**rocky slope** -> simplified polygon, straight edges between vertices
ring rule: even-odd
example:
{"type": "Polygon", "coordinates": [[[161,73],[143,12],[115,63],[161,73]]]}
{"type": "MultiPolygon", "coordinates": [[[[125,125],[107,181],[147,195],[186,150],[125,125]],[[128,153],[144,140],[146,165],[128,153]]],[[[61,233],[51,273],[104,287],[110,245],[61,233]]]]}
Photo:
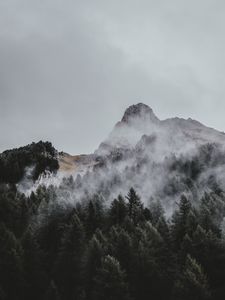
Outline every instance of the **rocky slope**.
{"type": "Polygon", "coordinates": [[[180,196],[184,193],[193,200],[200,199],[205,192],[221,191],[225,190],[225,134],[191,119],[172,118],[161,121],[157,118],[151,108],[144,104],[140,103],[131,106],[126,110],[120,122],[118,122],[106,140],[100,144],[99,148],[92,155],[71,156],[65,153],[59,160],[60,165],[59,174],[63,176],[73,175],[75,182],[68,195],[68,187],[66,190],[67,200],[76,201],[97,193],[110,200],[120,194],[126,194],[131,186],[135,188],[146,203],[153,199],[162,201],[168,212],[173,210],[180,196]]]}
{"type": "Polygon", "coordinates": [[[72,173],[77,172],[84,174],[87,170],[91,170],[94,166],[99,165],[101,161],[106,159],[113,160],[122,156],[129,156],[131,152],[144,153],[156,161],[162,161],[166,156],[175,155],[187,155],[194,154],[199,146],[209,143],[215,143],[221,145],[225,144],[225,134],[214,129],[205,126],[199,122],[191,119],[173,118],[160,121],[150,107],[144,104],[140,103],[131,106],[126,110],[120,122],[116,124],[113,130],[105,141],[101,143],[98,149],[92,155],[84,155],[72,156],[68,154],[62,155],[59,160],[60,166],[60,171],[68,172],[72,173]]]}

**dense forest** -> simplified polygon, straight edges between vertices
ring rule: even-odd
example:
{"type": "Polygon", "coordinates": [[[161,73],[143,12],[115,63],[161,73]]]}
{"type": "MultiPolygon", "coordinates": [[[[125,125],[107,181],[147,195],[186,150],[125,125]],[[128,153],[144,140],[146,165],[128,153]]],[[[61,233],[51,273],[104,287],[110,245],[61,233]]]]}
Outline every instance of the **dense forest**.
{"type": "MultiPolygon", "coordinates": [[[[22,148],[4,152],[0,157],[1,168],[0,199],[0,300],[150,300],[184,300],[225,299],[225,192],[215,184],[211,184],[209,191],[204,193],[200,199],[195,199],[183,194],[177,204],[174,212],[171,217],[165,212],[161,201],[153,199],[146,205],[132,186],[126,196],[120,195],[109,202],[99,193],[91,195],[87,193],[86,199],[73,203],[66,201],[67,191],[75,189],[79,182],[72,177],[64,178],[60,186],[48,186],[41,185],[34,191],[26,195],[18,191],[16,183],[23,177],[27,167],[33,166],[33,180],[45,170],[56,171],[58,167],[57,152],[50,143],[39,142],[22,148]],[[19,172],[14,176],[15,169],[19,172]],[[61,202],[62,194],[65,201],[61,202]]],[[[189,170],[198,170],[198,160],[191,162],[191,166],[174,161],[174,167],[178,168],[192,176],[198,174],[189,170]]]]}
{"type": "Polygon", "coordinates": [[[0,183],[16,183],[20,181],[24,177],[27,167],[33,167],[32,178],[34,180],[38,178],[40,174],[48,170],[52,172],[57,171],[58,167],[57,152],[50,142],[41,142],[31,144],[20,148],[11,150],[7,150],[0,154],[0,183]]]}
{"type": "Polygon", "coordinates": [[[111,202],[111,206],[106,206],[103,198],[97,195],[75,206],[61,206],[55,201],[56,191],[53,186],[46,188],[40,186],[36,192],[27,197],[17,191],[15,186],[11,184],[1,184],[0,191],[0,299],[10,300],[43,299],[75,299],[139,300],[152,299],[224,299],[225,293],[225,242],[223,232],[223,219],[225,215],[225,198],[222,192],[207,194],[201,199],[199,208],[195,206],[183,195],[172,217],[167,220],[160,202],[153,202],[145,208],[135,190],[131,188],[126,197],[119,196],[111,202]]]}

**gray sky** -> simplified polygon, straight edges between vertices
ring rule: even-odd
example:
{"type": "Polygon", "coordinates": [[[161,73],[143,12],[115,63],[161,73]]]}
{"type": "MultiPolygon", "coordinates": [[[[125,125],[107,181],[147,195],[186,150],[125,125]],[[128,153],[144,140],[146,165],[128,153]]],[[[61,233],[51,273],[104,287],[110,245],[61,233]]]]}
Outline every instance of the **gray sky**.
{"type": "Polygon", "coordinates": [[[60,150],[66,151],[72,154],[93,152],[112,129],[114,125],[121,117],[125,108],[129,105],[139,102],[143,102],[151,106],[160,119],[172,116],[191,117],[225,132],[225,0],[110,0],[0,0],[0,151],[40,140],[49,140],[60,150]]]}

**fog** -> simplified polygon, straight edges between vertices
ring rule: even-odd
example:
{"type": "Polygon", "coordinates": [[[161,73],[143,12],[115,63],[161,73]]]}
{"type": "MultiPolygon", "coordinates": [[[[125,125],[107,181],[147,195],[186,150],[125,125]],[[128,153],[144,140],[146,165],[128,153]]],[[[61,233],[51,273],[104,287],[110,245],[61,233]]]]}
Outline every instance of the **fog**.
{"type": "Polygon", "coordinates": [[[213,192],[215,188],[225,190],[224,174],[225,170],[225,134],[207,127],[196,121],[174,118],[160,121],[150,108],[140,103],[128,109],[121,121],[117,123],[107,139],[96,150],[93,159],[95,163],[90,169],[86,167],[86,171],[81,173],[74,168],[74,172],[64,172],[59,170],[56,175],[49,173],[44,174],[34,183],[29,179],[32,169],[28,169],[25,177],[18,186],[19,190],[29,195],[32,191],[36,191],[41,184],[47,187],[56,186],[58,204],[63,205],[74,205],[78,202],[88,200],[96,194],[105,199],[105,204],[110,205],[111,201],[120,194],[125,196],[131,187],[135,188],[145,205],[149,205],[153,201],[161,201],[168,216],[173,212],[182,194],[186,195],[190,200],[197,204],[205,192],[213,192]]]}

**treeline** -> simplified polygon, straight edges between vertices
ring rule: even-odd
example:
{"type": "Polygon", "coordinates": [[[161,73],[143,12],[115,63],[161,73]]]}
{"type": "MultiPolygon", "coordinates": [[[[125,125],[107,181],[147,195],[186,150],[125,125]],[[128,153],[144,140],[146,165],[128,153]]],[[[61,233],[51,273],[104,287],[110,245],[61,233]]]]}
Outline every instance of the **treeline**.
{"type": "Polygon", "coordinates": [[[1,184],[0,192],[0,300],[11,300],[144,300],[160,300],[165,299],[182,300],[225,299],[225,243],[223,237],[223,219],[225,215],[225,198],[223,192],[205,194],[197,208],[183,195],[172,217],[167,219],[160,202],[153,202],[146,208],[133,188],[124,199],[121,195],[108,206],[98,194],[75,206],[60,206],[56,200],[56,190],[51,185],[48,189],[41,187],[28,198],[18,192],[14,186],[1,184]]]}
{"type": "Polygon", "coordinates": [[[26,146],[11,150],[7,150],[0,154],[0,183],[17,183],[25,176],[26,168],[30,167],[32,168],[31,177],[34,180],[36,180],[40,174],[48,170],[52,172],[56,171],[59,167],[57,156],[57,152],[50,142],[41,142],[31,144],[26,146]]]}

